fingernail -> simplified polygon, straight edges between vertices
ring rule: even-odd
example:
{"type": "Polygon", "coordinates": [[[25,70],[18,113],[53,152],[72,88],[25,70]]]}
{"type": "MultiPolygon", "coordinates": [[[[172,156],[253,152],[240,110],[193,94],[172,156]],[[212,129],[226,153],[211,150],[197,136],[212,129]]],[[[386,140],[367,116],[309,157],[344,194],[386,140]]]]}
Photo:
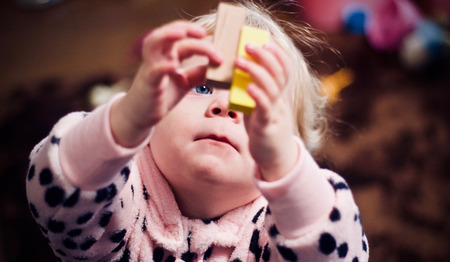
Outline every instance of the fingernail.
{"type": "Polygon", "coordinates": [[[257,48],[255,44],[251,43],[247,43],[246,47],[248,52],[254,52],[256,49],[257,48]]]}
{"type": "Polygon", "coordinates": [[[245,67],[247,64],[247,60],[241,57],[238,57],[235,62],[237,63],[235,64],[241,67],[245,67]]]}

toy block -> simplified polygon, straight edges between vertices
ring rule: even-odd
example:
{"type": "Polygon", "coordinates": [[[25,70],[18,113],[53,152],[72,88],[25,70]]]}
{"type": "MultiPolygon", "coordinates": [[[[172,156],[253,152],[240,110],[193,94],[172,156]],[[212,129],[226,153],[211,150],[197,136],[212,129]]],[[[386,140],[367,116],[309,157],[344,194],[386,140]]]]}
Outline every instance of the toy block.
{"type": "Polygon", "coordinates": [[[240,31],[245,22],[245,10],[241,7],[236,6],[224,3],[219,3],[215,28],[213,36],[213,43],[224,56],[224,60],[220,66],[214,67],[212,66],[208,67],[206,74],[206,84],[212,86],[222,88],[230,88],[234,71],[234,61],[237,53],[240,31]]]}
{"type": "MultiPolygon", "coordinates": [[[[249,95],[246,90],[248,85],[252,80],[249,74],[246,73],[241,70],[236,68],[234,72],[233,78],[230,90],[229,107],[230,110],[235,110],[240,111],[248,115],[251,114],[256,105],[255,101],[249,95]]],[[[251,43],[256,46],[261,46],[268,42],[270,38],[270,33],[265,30],[248,26],[244,26],[241,30],[241,34],[239,43],[238,48],[238,57],[243,57],[247,59],[252,60],[252,58],[246,53],[245,48],[246,44],[251,43]]]]}

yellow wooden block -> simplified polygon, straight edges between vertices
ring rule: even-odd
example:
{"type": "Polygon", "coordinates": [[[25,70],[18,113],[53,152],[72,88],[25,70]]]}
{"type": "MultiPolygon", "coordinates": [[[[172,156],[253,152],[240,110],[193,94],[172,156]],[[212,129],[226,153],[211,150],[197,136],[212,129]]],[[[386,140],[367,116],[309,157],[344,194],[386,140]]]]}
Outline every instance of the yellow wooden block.
{"type": "MultiPolygon", "coordinates": [[[[240,111],[246,114],[251,114],[256,105],[255,101],[249,96],[246,90],[248,85],[252,80],[249,74],[246,73],[239,69],[235,69],[231,86],[230,90],[229,109],[234,110],[240,111]]],[[[268,42],[270,38],[270,34],[268,31],[248,26],[244,26],[241,30],[240,40],[239,43],[237,56],[252,60],[252,58],[246,53],[245,48],[245,44],[251,43],[257,46],[261,46],[268,42]]]]}

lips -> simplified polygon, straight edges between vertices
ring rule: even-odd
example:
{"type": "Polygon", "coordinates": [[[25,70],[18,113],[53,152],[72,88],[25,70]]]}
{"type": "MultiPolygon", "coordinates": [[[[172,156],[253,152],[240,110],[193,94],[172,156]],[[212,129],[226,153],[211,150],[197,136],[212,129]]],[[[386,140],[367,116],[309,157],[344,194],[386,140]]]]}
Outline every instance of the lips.
{"type": "Polygon", "coordinates": [[[195,139],[195,141],[208,139],[228,144],[233,147],[236,151],[239,151],[236,145],[229,139],[225,136],[218,135],[212,134],[208,134],[210,135],[200,136],[199,138],[195,139]]]}

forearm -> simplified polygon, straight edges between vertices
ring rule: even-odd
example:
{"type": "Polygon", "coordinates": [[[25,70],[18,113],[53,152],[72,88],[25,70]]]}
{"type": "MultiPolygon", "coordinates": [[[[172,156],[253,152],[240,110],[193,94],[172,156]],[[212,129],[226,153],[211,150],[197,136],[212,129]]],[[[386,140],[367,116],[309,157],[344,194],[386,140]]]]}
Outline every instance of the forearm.
{"type": "MultiPolygon", "coordinates": [[[[63,134],[61,138],[59,156],[63,173],[74,185],[87,189],[96,189],[108,185],[118,171],[148,142],[148,139],[143,141],[138,146],[131,148],[124,147],[116,143],[111,130],[110,117],[110,111],[115,102],[123,98],[119,96],[108,104],[97,109],[63,134]]],[[[150,130],[146,136],[149,137],[150,130]]]]}
{"type": "Polygon", "coordinates": [[[109,116],[110,120],[110,124],[112,136],[114,140],[117,144],[127,148],[132,148],[137,146],[143,142],[149,135],[150,131],[152,127],[148,125],[143,125],[136,120],[140,117],[135,115],[131,110],[130,104],[135,102],[130,99],[130,95],[133,95],[133,90],[130,90],[128,95],[124,96],[115,103],[112,104],[109,116]]]}
{"type": "Polygon", "coordinates": [[[308,233],[316,226],[325,220],[331,211],[335,200],[333,189],[325,178],[320,174],[320,169],[306,149],[300,140],[296,139],[300,154],[293,169],[289,173],[279,180],[271,182],[267,182],[258,180],[257,185],[269,202],[273,214],[277,223],[277,226],[281,233],[288,237],[298,237],[308,233]]]}
{"type": "Polygon", "coordinates": [[[271,240],[272,247],[279,252],[280,260],[290,260],[294,257],[309,261],[319,262],[340,261],[346,257],[350,261],[368,261],[369,250],[367,239],[363,231],[358,208],[355,203],[350,190],[344,179],[331,171],[319,168],[302,144],[300,158],[292,171],[281,179],[274,182],[266,182],[257,180],[257,185],[268,201],[268,210],[266,214],[266,227],[271,240]]]}

